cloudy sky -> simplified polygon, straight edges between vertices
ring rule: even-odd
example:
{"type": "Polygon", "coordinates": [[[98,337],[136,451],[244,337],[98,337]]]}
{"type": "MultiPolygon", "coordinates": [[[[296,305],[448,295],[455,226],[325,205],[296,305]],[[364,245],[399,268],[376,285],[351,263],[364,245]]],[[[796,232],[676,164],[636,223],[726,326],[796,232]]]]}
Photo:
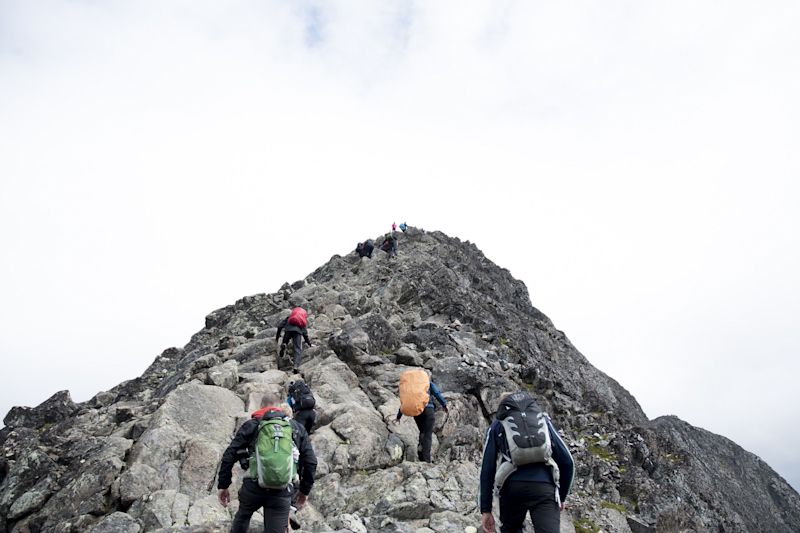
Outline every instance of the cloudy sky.
{"type": "Polygon", "coordinates": [[[651,418],[669,413],[732,439],[761,456],[796,487],[800,487],[800,361],[800,214],[800,98],[800,5],[796,2],[536,2],[182,1],[126,2],[0,0],[0,356],[2,360],[1,412],[16,404],[35,405],[66,387],[79,402],[138,374],[166,347],[184,345],[208,312],[248,294],[271,292],[402,220],[469,240],[527,284],[533,300],[594,364],[632,391],[651,418]]]}

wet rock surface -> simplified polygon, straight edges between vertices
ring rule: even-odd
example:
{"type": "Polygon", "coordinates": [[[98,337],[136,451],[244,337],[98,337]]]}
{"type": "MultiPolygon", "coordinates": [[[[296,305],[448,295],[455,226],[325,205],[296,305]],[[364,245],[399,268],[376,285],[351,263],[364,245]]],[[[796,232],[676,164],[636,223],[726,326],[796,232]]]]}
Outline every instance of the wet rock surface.
{"type": "MultiPolygon", "coordinates": [[[[77,405],[64,390],[37,407],[15,407],[6,415],[0,438],[0,532],[75,532],[116,533],[229,531],[242,471],[235,465],[231,505],[225,510],[216,500],[216,473],[223,449],[266,391],[284,392],[292,376],[288,359],[278,360],[274,328],[294,304],[308,308],[313,346],[304,350],[301,371],[317,397],[318,423],[311,439],[319,459],[318,477],[307,507],[298,514],[305,531],[412,533],[478,531],[480,522],[476,499],[483,438],[501,393],[522,388],[529,390],[552,416],[576,462],[575,484],[562,520],[562,531],[650,532],[655,531],[800,531],[800,497],[770,466],[730,441],[669,416],[649,421],[633,397],[621,385],[592,366],[546,316],[532,306],[525,285],[485,258],[475,245],[442,235],[411,229],[400,237],[396,259],[376,250],[372,259],[338,255],[306,277],[271,293],[249,296],[207,315],[204,327],[182,348],[167,348],[142,375],[77,405]],[[416,461],[417,429],[412,419],[391,424],[399,405],[397,386],[399,373],[410,367],[427,367],[448,401],[451,415],[437,414],[432,466],[416,461]]],[[[262,516],[256,514],[250,531],[263,531],[262,516]]]]}

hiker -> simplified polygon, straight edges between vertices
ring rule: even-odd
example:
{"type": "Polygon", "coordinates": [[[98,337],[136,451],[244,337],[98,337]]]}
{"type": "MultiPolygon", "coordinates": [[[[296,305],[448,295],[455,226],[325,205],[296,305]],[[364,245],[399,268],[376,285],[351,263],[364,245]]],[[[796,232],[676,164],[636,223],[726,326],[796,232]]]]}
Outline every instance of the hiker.
{"type": "Polygon", "coordinates": [[[261,400],[262,408],[252,413],[251,418],[243,424],[223,454],[218,477],[218,500],[226,508],[230,501],[229,488],[231,484],[232,468],[237,456],[246,455],[247,467],[241,488],[238,493],[239,507],[232,524],[231,533],[243,533],[248,531],[251,517],[259,508],[263,508],[265,533],[285,533],[291,509],[295,475],[299,476],[294,506],[300,509],[304,506],[313,485],[317,462],[310,440],[302,425],[287,417],[280,407],[280,396],[274,393],[266,393],[261,400]]]}
{"type": "Polygon", "coordinates": [[[433,399],[435,398],[448,415],[449,411],[446,401],[438,388],[430,379],[427,372],[421,368],[404,371],[400,376],[400,408],[397,413],[394,423],[398,424],[404,414],[408,416],[413,416],[419,431],[418,460],[430,463],[432,462],[431,453],[432,439],[435,422],[435,406],[433,399]]]}
{"type": "Polygon", "coordinates": [[[380,248],[385,252],[389,253],[389,257],[395,257],[397,253],[397,238],[391,233],[387,233],[385,236],[380,248]]]}
{"type": "Polygon", "coordinates": [[[369,239],[362,243],[360,242],[357,244],[356,251],[360,258],[365,256],[369,258],[372,258],[372,253],[374,249],[374,243],[372,239],[369,239]]]}
{"type": "Polygon", "coordinates": [[[301,379],[289,383],[287,402],[292,409],[294,416],[294,420],[303,425],[309,435],[311,434],[316,418],[317,414],[314,409],[315,405],[315,399],[308,384],[301,379]]]}
{"type": "Polygon", "coordinates": [[[560,533],[560,514],[571,488],[574,476],[574,463],[568,449],[549,419],[528,392],[521,391],[517,393],[502,395],[495,419],[488,429],[480,475],[479,501],[483,528],[486,533],[494,533],[495,523],[492,511],[493,493],[499,493],[500,533],[521,533],[526,515],[529,511],[536,533],[560,533]]]}
{"type": "Polygon", "coordinates": [[[297,374],[299,371],[299,367],[302,354],[302,339],[305,339],[306,344],[310,347],[313,345],[309,339],[307,329],[307,313],[303,308],[295,307],[292,310],[288,318],[281,321],[278,326],[275,340],[277,343],[281,335],[281,331],[285,329],[283,340],[280,347],[279,357],[283,357],[288,343],[293,340],[294,352],[293,373],[297,374]]]}
{"type": "Polygon", "coordinates": [[[395,222],[393,222],[392,227],[392,231],[394,234],[395,230],[396,232],[397,226],[395,222]]]}
{"type": "Polygon", "coordinates": [[[404,222],[403,222],[399,225],[399,229],[404,233],[405,233],[408,227],[406,223],[404,222]]]}

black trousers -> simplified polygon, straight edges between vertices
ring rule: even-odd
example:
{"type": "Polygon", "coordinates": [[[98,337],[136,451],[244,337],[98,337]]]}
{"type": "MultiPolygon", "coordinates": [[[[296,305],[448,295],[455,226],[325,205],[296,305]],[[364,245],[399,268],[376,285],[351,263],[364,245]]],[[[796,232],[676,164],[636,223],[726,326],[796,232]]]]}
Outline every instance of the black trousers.
{"type": "Polygon", "coordinates": [[[259,487],[257,482],[252,479],[246,478],[239,492],[239,508],[234,518],[232,526],[231,533],[247,533],[252,515],[259,509],[263,507],[264,519],[264,533],[285,533],[287,527],[292,495],[290,489],[266,489],[259,487]]]}
{"type": "Polygon", "coordinates": [[[306,410],[294,411],[293,416],[295,420],[305,427],[307,433],[311,434],[311,432],[315,422],[317,414],[315,410],[311,409],[304,409],[306,410]]]}
{"type": "Polygon", "coordinates": [[[560,511],[556,496],[556,488],[554,484],[546,482],[520,481],[508,480],[500,493],[499,500],[500,520],[502,524],[500,528],[501,533],[521,533],[526,514],[530,513],[535,533],[560,533],[560,511]]]}
{"type": "Polygon", "coordinates": [[[431,456],[432,438],[435,422],[434,406],[428,405],[421,414],[413,417],[419,430],[418,460],[428,462],[432,462],[431,456]]]}
{"type": "Polygon", "coordinates": [[[283,345],[287,345],[291,341],[293,341],[294,357],[294,367],[299,367],[301,359],[302,351],[302,342],[303,338],[301,333],[292,331],[285,331],[282,342],[283,345]]]}

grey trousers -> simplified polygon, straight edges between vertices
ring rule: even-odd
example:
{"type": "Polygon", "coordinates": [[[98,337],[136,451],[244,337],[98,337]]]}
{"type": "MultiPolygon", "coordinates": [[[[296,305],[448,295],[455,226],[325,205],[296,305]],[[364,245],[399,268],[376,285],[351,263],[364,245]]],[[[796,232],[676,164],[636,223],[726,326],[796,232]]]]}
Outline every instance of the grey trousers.
{"type": "Polygon", "coordinates": [[[301,359],[302,353],[302,334],[297,332],[290,332],[288,331],[284,333],[282,344],[287,345],[291,341],[293,341],[294,357],[294,367],[299,367],[301,359]]]}

